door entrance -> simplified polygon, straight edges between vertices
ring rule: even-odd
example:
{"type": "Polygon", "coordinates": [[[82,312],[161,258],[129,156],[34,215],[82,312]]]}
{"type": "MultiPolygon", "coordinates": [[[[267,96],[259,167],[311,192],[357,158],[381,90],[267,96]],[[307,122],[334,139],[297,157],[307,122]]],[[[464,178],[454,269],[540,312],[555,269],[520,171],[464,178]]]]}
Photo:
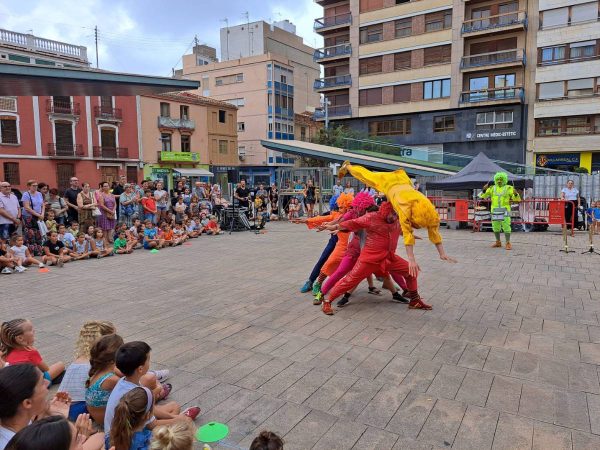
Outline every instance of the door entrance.
{"type": "Polygon", "coordinates": [[[103,182],[107,182],[111,185],[113,181],[118,181],[119,173],[119,168],[115,166],[103,166],[99,169],[101,169],[101,181],[103,182]]]}

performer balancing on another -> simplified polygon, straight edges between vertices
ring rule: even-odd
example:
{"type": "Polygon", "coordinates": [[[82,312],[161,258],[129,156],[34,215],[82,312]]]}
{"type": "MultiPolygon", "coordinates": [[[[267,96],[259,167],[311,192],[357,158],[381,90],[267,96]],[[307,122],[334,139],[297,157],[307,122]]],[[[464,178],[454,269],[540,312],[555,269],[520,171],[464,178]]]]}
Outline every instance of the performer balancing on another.
{"type": "Polygon", "coordinates": [[[501,231],[503,231],[506,239],[506,250],[511,250],[512,246],[510,241],[511,229],[511,219],[510,214],[511,206],[511,202],[521,202],[519,194],[515,191],[513,187],[508,185],[508,175],[504,172],[497,172],[494,177],[494,185],[490,187],[486,184],[483,188],[483,192],[479,194],[480,198],[491,198],[491,206],[492,228],[495,235],[496,241],[491,247],[498,248],[502,247],[500,236],[501,231]]]}
{"type": "Polygon", "coordinates": [[[401,232],[398,216],[389,202],[383,202],[378,212],[372,212],[353,220],[346,221],[339,224],[328,225],[324,227],[331,231],[357,231],[363,229],[367,232],[365,244],[356,263],[351,271],[335,285],[323,299],[322,308],[323,313],[327,315],[334,314],[330,303],[345,292],[351,291],[364,279],[373,273],[380,277],[388,273],[398,283],[406,282],[407,290],[406,296],[410,299],[409,308],[429,310],[433,308],[421,299],[417,289],[417,274],[411,275],[408,262],[394,253],[396,249],[401,232]]]}
{"type": "Polygon", "coordinates": [[[427,228],[429,240],[436,246],[440,259],[454,263],[457,261],[446,254],[442,242],[442,238],[439,232],[440,219],[433,205],[428,198],[413,188],[412,183],[405,171],[401,169],[391,172],[373,172],[359,165],[352,165],[346,160],[338,172],[338,177],[343,178],[348,172],[355,178],[385,194],[398,216],[404,238],[404,242],[408,258],[409,272],[415,278],[420,270],[414,255],[415,238],[412,229],[427,228]]]}

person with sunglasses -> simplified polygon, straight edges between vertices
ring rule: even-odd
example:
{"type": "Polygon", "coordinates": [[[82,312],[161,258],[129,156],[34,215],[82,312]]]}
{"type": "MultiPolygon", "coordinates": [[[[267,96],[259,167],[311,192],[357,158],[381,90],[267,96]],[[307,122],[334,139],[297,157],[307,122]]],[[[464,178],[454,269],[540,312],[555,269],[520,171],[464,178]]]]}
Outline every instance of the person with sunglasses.
{"type": "Polygon", "coordinates": [[[18,199],[14,193],[12,193],[10,183],[3,181],[0,184],[0,238],[3,239],[8,240],[12,234],[16,231],[17,227],[21,224],[21,213],[18,199]]]}

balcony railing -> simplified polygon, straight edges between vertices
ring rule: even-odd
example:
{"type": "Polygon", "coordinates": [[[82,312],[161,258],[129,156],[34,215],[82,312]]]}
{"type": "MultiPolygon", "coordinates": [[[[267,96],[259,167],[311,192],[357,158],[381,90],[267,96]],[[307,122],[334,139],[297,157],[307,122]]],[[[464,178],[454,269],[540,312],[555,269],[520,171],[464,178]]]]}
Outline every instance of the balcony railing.
{"type": "Polygon", "coordinates": [[[107,158],[111,159],[128,158],[128,148],[120,147],[97,146],[93,146],[93,156],[96,158],[107,158]]]}
{"type": "Polygon", "coordinates": [[[195,121],[190,119],[180,118],[178,119],[170,117],[158,116],[158,128],[169,128],[182,129],[195,130],[195,121]]]}
{"type": "Polygon", "coordinates": [[[349,74],[341,75],[316,79],[315,78],[313,89],[318,90],[345,86],[351,86],[352,82],[350,73],[349,74]]]}
{"type": "Polygon", "coordinates": [[[84,153],[82,144],[67,144],[47,143],[47,155],[50,157],[83,157],[84,153]]]}
{"type": "Polygon", "coordinates": [[[352,23],[352,17],[351,13],[343,13],[343,14],[315,19],[314,26],[314,30],[317,31],[332,27],[343,25],[348,25],[352,23]]]}
{"type": "Polygon", "coordinates": [[[460,98],[460,103],[474,103],[491,101],[518,100],[523,103],[524,95],[524,91],[522,87],[503,87],[505,88],[483,89],[482,90],[466,91],[462,92],[460,98]]]}
{"type": "Polygon", "coordinates": [[[600,54],[593,55],[587,55],[578,57],[564,58],[558,59],[544,60],[538,57],[538,66],[543,66],[558,65],[562,64],[571,63],[583,62],[593,60],[600,59],[600,54]]]}
{"type": "Polygon", "coordinates": [[[313,59],[316,62],[324,59],[343,56],[352,54],[352,48],[350,43],[345,43],[314,50],[313,59]]]}
{"type": "Polygon", "coordinates": [[[575,91],[566,95],[549,97],[541,98],[538,95],[537,102],[542,102],[564,100],[575,100],[584,98],[600,97],[600,90],[595,93],[591,87],[583,90],[575,91]]]}
{"type": "MultiPolygon", "coordinates": [[[[352,112],[351,105],[334,105],[328,107],[328,118],[334,118],[344,116],[351,116],[352,112]]],[[[313,119],[316,120],[325,120],[325,113],[324,109],[321,109],[314,112],[313,119]]]]}
{"type": "Polygon", "coordinates": [[[19,47],[25,50],[48,53],[78,59],[87,64],[87,48],[84,46],[79,46],[37,37],[31,34],[25,34],[3,29],[0,29],[0,43],[10,45],[14,47],[19,47]]]}
{"type": "Polygon", "coordinates": [[[59,101],[48,99],[46,103],[46,109],[47,113],[52,114],[58,114],[80,116],[80,104],[75,102],[67,102],[59,101]]]}
{"type": "Polygon", "coordinates": [[[510,50],[500,51],[464,56],[461,62],[461,68],[464,69],[512,63],[519,63],[525,65],[525,53],[523,49],[514,49],[510,50]]]}
{"type": "Polygon", "coordinates": [[[469,33],[503,28],[521,24],[525,27],[527,26],[527,13],[521,10],[487,17],[465,20],[463,23],[461,33],[469,33]]]}
{"type": "Polygon", "coordinates": [[[94,117],[98,119],[105,120],[122,120],[122,108],[110,108],[98,106],[94,106],[94,117]]]}

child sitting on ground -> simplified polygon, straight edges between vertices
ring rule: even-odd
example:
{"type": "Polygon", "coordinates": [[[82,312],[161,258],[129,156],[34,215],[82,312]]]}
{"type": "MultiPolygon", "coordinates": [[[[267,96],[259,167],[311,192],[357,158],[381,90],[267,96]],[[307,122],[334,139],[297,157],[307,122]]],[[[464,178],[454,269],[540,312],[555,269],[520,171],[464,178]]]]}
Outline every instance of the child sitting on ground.
{"type": "Polygon", "coordinates": [[[37,349],[33,347],[35,336],[33,325],[29,320],[23,319],[14,319],[7,322],[3,322],[0,328],[0,354],[6,363],[11,365],[22,364],[31,364],[39,368],[43,373],[44,378],[51,383],[59,383],[65,371],[65,366],[63,362],[59,362],[49,365],[43,360],[37,349]]]}
{"type": "Polygon", "coordinates": [[[115,409],[111,428],[109,433],[106,438],[106,448],[113,446],[117,449],[149,450],[152,434],[151,430],[146,427],[152,416],[153,404],[153,396],[151,392],[148,388],[137,386],[126,393],[120,400],[115,409]]]}
{"type": "Polygon", "coordinates": [[[74,243],[74,248],[70,256],[75,260],[89,259],[91,257],[95,257],[98,255],[98,251],[93,251],[90,242],[86,238],[84,233],[80,232],[77,237],[74,243]]]}
{"type": "Polygon", "coordinates": [[[174,234],[172,229],[170,225],[164,222],[161,224],[162,234],[160,237],[164,240],[164,246],[174,246],[179,244],[180,242],[174,238],[174,234]]]}
{"type": "Polygon", "coordinates": [[[199,235],[198,231],[195,228],[196,225],[194,221],[190,219],[187,219],[185,223],[185,228],[187,233],[190,238],[197,238],[199,235]]]}
{"type": "Polygon", "coordinates": [[[74,360],[66,370],[64,377],[58,389],[58,392],[68,392],[71,399],[71,403],[69,409],[69,419],[75,421],[79,414],[87,413],[85,398],[85,384],[89,376],[90,366],[90,352],[92,347],[97,339],[103,336],[113,334],[117,331],[111,322],[101,321],[89,321],[84,323],[80,331],[75,347],[74,360]]]}
{"type": "Polygon", "coordinates": [[[89,225],[85,233],[86,240],[90,241],[93,239],[95,228],[93,225],[89,225]]]}
{"type": "Polygon", "coordinates": [[[45,262],[48,266],[55,265],[62,268],[64,264],[70,261],[69,250],[62,242],[58,240],[58,233],[55,231],[48,231],[48,238],[44,244],[43,248],[46,258],[45,262]]]}
{"type": "Polygon", "coordinates": [[[206,231],[206,227],[209,221],[209,219],[207,215],[207,213],[203,212],[200,215],[200,225],[205,229],[202,231],[206,231]]]}
{"type": "Polygon", "coordinates": [[[184,422],[180,422],[175,424],[166,426],[161,426],[153,430],[153,435],[151,443],[150,450],[193,450],[194,440],[194,431],[191,425],[184,422]]]}
{"type": "Polygon", "coordinates": [[[9,253],[14,257],[18,258],[22,260],[22,266],[28,266],[34,264],[41,268],[45,267],[44,263],[33,257],[28,247],[24,245],[24,240],[23,236],[19,235],[14,235],[11,241],[12,245],[9,250],[9,253]]]}
{"type": "Polygon", "coordinates": [[[134,219],[133,224],[127,231],[127,237],[130,241],[134,242],[134,248],[140,248],[143,243],[143,233],[140,233],[141,223],[140,219],[134,219]]]}
{"type": "MultiPolygon", "coordinates": [[[[9,253],[8,248],[4,240],[5,239],[0,239],[0,267],[2,267],[1,274],[11,274],[16,267],[19,260],[9,253]]],[[[21,273],[21,270],[16,271],[21,273]]]]}
{"type": "Polygon", "coordinates": [[[59,223],[58,228],[58,239],[64,244],[67,249],[72,250],[73,248],[73,243],[75,240],[75,236],[70,233],[66,230],[66,226],[59,223]]]}
{"type": "Polygon", "coordinates": [[[68,232],[72,234],[72,235],[76,237],[79,233],[80,231],[79,227],[79,223],[76,221],[72,221],[67,231],[68,232]]]}
{"type": "Polygon", "coordinates": [[[114,255],[113,254],[113,249],[106,246],[104,238],[103,230],[98,228],[94,230],[92,239],[90,241],[92,247],[92,251],[96,253],[96,258],[100,259],[100,258],[114,255]]]}
{"type": "Polygon", "coordinates": [[[127,241],[125,231],[119,231],[117,239],[114,240],[113,248],[114,246],[114,253],[119,254],[128,254],[132,253],[133,249],[131,243],[127,241]]]}
{"type": "Polygon", "coordinates": [[[300,209],[300,206],[297,198],[292,198],[288,206],[288,220],[292,221],[293,220],[298,218],[300,209]]]}
{"type": "Polygon", "coordinates": [[[174,238],[177,243],[176,244],[176,245],[180,245],[188,239],[188,236],[182,224],[178,224],[176,223],[173,230],[174,238]]]}
{"type": "Polygon", "coordinates": [[[177,202],[174,206],[175,216],[175,222],[178,223],[182,223],[184,214],[187,210],[187,206],[183,201],[183,197],[179,196],[177,200],[177,202]]]}
{"type": "Polygon", "coordinates": [[[55,213],[53,210],[49,210],[46,214],[46,219],[45,224],[49,233],[50,232],[52,231],[56,232],[58,231],[57,226],[58,225],[56,220],[55,219],[55,213]]]}
{"type": "Polygon", "coordinates": [[[209,235],[217,235],[222,233],[215,215],[211,215],[207,224],[205,228],[206,233],[209,235]]]}
{"type": "Polygon", "coordinates": [[[158,249],[163,247],[164,243],[161,239],[159,239],[157,230],[154,225],[150,220],[146,220],[144,224],[145,225],[143,245],[144,249],[158,249]]]}

